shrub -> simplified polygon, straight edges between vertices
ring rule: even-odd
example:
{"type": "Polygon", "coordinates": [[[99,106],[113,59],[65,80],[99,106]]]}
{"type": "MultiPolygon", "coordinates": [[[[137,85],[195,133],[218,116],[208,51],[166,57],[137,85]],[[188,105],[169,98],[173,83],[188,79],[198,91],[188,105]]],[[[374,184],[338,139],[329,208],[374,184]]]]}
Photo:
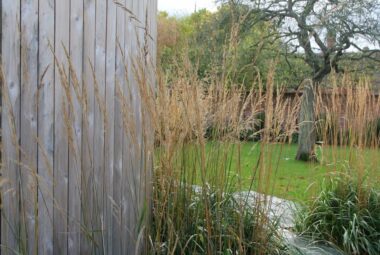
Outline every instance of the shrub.
{"type": "Polygon", "coordinates": [[[317,241],[327,241],[335,244],[349,254],[353,254],[357,255],[361,254],[376,255],[380,254],[380,193],[364,184],[345,177],[341,178],[336,177],[325,182],[322,191],[316,199],[307,207],[301,210],[298,214],[296,228],[298,232],[317,241]]]}

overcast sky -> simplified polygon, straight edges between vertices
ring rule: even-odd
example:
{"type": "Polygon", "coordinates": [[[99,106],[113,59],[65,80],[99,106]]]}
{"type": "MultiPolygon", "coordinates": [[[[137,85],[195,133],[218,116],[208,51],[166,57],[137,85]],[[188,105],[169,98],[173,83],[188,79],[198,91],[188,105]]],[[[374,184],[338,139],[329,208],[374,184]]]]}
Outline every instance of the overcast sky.
{"type": "Polygon", "coordinates": [[[158,0],[158,7],[159,11],[167,11],[169,14],[174,15],[184,15],[192,13],[195,9],[195,8],[200,9],[206,8],[212,11],[216,10],[216,7],[215,0],[158,0]]]}

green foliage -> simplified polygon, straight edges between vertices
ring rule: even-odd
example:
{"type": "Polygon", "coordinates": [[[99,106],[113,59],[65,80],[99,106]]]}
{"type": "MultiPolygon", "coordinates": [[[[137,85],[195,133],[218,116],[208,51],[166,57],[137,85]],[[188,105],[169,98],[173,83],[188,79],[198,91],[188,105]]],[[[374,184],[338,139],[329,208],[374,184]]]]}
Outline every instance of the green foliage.
{"type": "Polygon", "coordinates": [[[300,212],[297,222],[297,230],[304,235],[312,238],[317,241],[325,240],[331,242],[340,247],[349,254],[364,254],[375,255],[380,254],[380,193],[375,190],[347,177],[339,177],[325,181],[323,189],[319,196],[306,208],[300,212]]]}
{"type": "Polygon", "coordinates": [[[173,17],[169,17],[168,13],[164,12],[160,12],[157,17],[158,23],[157,53],[158,59],[158,65],[165,69],[168,73],[172,69],[173,63],[173,59],[177,58],[185,44],[183,35],[181,33],[180,24],[177,18],[173,17]]]}
{"type": "MultiPolygon", "coordinates": [[[[277,233],[277,229],[274,223],[270,223],[266,216],[257,209],[253,210],[250,206],[246,206],[236,200],[232,194],[228,192],[223,192],[217,189],[211,190],[207,187],[196,190],[183,184],[176,188],[176,194],[169,195],[168,202],[165,204],[167,213],[166,217],[153,217],[153,232],[157,233],[155,253],[160,254],[207,254],[266,254],[270,255],[281,254],[287,254],[286,249],[277,233]],[[172,245],[175,241],[176,245],[172,245]]],[[[160,204],[153,204],[156,206],[163,206],[160,204]]]]}
{"type": "Polygon", "coordinates": [[[233,5],[224,4],[219,7],[218,12],[212,13],[204,9],[185,17],[170,17],[165,13],[160,13],[159,18],[158,61],[163,71],[171,75],[176,75],[172,68],[173,64],[181,62],[181,55],[188,55],[192,65],[196,68],[199,78],[205,79],[212,74],[223,78],[230,83],[241,84],[248,88],[252,87],[259,74],[264,85],[273,61],[277,62],[274,82],[284,86],[296,87],[310,70],[303,64],[302,59],[293,55],[284,56],[285,46],[275,39],[276,31],[272,23],[264,22],[251,26],[249,22],[250,9],[248,5],[240,4],[233,5]]]}

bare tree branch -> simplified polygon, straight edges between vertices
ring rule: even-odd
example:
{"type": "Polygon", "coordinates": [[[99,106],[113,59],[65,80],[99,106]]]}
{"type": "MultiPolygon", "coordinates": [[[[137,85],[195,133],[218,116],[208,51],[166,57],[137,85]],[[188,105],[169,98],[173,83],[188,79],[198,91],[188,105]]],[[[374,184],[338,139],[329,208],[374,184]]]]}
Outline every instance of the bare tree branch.
{"type": "Polygon", "coordinates": [[[285,50],[286,54],[296,54],[301,47],[304,61],[313,69],[313,79],[318,82],[333,70],[339,71],[339,64],[342,59],[346,59],[349,48],[362,53],[348,59],[353,60],[360,60],[365,58],[373,60],[380,59],[375,53],[379,50],[364,52],[363,47],[358,47],[357,38],[364,40],[366,44],[375,45],[380,45],[380,0],[362,0],[358,1],[344,0],[251,0],[245,2],[249,3],[251,7],[251,26],[263,21],[271,22],[277,27],[277,31],[266,36],[263,40],[280,40],[286,49],[290,47],[294,50],[285,50]],[[330,31],[334,36],[334,38],[329,38],[330,31]],[[328,44],[334,41],[333,45],[328,44]]]}

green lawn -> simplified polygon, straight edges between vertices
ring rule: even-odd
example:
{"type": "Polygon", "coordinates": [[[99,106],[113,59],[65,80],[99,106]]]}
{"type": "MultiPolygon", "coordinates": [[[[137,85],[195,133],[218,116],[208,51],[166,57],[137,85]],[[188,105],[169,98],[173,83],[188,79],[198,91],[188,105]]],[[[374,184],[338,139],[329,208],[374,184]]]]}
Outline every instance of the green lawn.
{"type": "MultiPolygon", "coordinates": [[[[295,160],[297,145],[283,145],[273,144],[266,147],[265,164],[263,168],[270,181],[265,188],[267,192],[279,197],[294,200],[304,200],[312,195],[315,190],[318,189],[321,182],[328,172],[327,168],[320,164],[300,162],[295,160]]],[[[260,144],[256,143],[245,143],[240,145],[241,176],[243,181],[242,189],[249,189],[252,183],[252,189],[258,189],[258,181],[267,182],[259,179],[267,179],[258,177],[258,162],[262,148],[260,144]]],[[[233,160],[236,162],[237,155],[233,160]]]]}
{"type": "MultiPolygon", "coordinates": [[[[352,175],[359,173],[363,176],[369,176],[368,180],[380,187],[380,151],[367,149],[363,151],[355,149],[346,149],[339,147],[317,147],[316,150],[320,163],[308,163],[295,160],[297,144],[269,144],[264,147],[259,143],[250,142],[237,144],[218,142],[207,142],[205,152],[201,151],[198,145],[187,145],[183,148],[176,150],[174,167],[180,174],[173,177],[188,183],[200,184],[201,157],[205,154],[206,183],[217,185],[224,183],[233,189],[245,191],[250,189],[259,190],[259,184],[266,184],[260,192],[266,192],[275,196],[300,202],[305,201],[318,194],[324,179],[343,171],[352,175]],[[264,164],[261,168],[265,177],[259,176],[258,164],[261,150],[264,154],[264,164]]],[[[155,155],[160,158],[160,152],[158,148],[155,155]]]]}
{"type": "MultiPolygon", "coordinates": [[[[317,147],[316,151],[321,162],[319,163],[308,163],[295,160],[297,145],[293,144],[272,144],[262,149],[259,143],[242,143],[240,146],[240,161],[242,184],[242,189],[248,189],[252,182],[252,176],[256,176],[256,181],[258,176],[257,165],[261,149],[266,151],[266,157],[264,169],[268,174],[270,182],[268,193],[269,192],[276,196],[297,201],[304,201],[316,194],[319,190],[324,178],[335,174],[340,171],[349,171],[351,175],[356,174],[358,169],[364,175],[369,176],[371,181],[375,183],[379,183],[379,170],[380,153],[376,150],[369,150],[362,151],[345,149],[337,147],[317,147]]],[[[238,156],[234,155],[233,160],[232,169],[237,169],[236,164],[238,156]]],[[[253,189],[257,189],[258,183],[254,181],[253,189]]],[[[235,146],[234,151],[239,151],[235,146]]]]}

